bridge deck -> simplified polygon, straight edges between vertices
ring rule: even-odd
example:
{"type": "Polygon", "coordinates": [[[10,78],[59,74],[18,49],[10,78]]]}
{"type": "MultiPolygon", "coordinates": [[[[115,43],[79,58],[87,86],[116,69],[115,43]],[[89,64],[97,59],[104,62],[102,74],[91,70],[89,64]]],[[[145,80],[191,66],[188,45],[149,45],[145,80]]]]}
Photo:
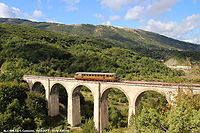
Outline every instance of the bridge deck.
{"type": "Polygon", "coordinates": [[[159,82],[153,82],[137,81],[127,81],[111,82],[95,81],[90,81],[80,80],[76,80],[75,78],[59,77],[53,77],[41,76],[25,75],[24,74],[23,78],[40,79],[47,79],[51,80],[66,81],[64,80],[70,81],[68,80],[73,81],[81,82],[79,81],[86,82],[98,82],[105,83],[120,84],[127,84],[141,86],[155,86],[164,87],[179,88],[196,88],[200,89],[200,84],[185,84],[175,83],[159,82]]]}

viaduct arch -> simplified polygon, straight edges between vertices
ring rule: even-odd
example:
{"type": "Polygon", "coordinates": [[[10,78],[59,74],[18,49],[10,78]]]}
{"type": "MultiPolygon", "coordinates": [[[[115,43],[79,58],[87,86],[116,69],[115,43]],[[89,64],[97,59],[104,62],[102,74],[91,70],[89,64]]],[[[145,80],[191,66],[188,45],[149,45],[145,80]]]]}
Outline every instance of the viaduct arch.
{"type": "Polygon", "coordinates": [[[108,86],[101,91],[100,96],[100,117],[101,121],[100,119],[101,123],[100,123],[101,125],[100,126],[102,130],[105,128],[107,128],[108,130],[109,126],[109,119],[108,104],[108,99],[107,101],[109,90],[110,92],[110,89],[114,88],[118,89],[123,92],[128,100],[129,106],[131,101],[129,97],[129,96],[126,91],[122,88],[118,86],[112,85],[110,86],[108,86]]]}
{"type": "Polygon", "coordinates": [[[134,107],[138,106],[141,99],[143,93],[147,91],[154,91],[159,93],[163,95],[163,97],[164,95],[166,99],[169,104],[172,99],[170,99],[171,97],[168,93],[168,95],[161,91],[161,90],[154,88],[144,88],[146,89],[142,89],[138,92],[133,100],[133,105],[134,107]]]}
{"type": "Polygon", "coordinates": [[[79,91],[81,86],[86,86],[92,92],[94,99],[94,120],[95,126],[98,131],[101,131],[109,126],[108,119],[108,108],[107,95],[110,88],[116,88],[122,91],[126,96],[129,102],[129,107],[128,122],[130,117],[135,111],[136,107],[140,100],[141,94],[148,90],[155,91],[164,95],[169,103],[173,100],[175,95],[177,95],[180,87],[186,90],[189,90],[186,88],[191,88],[191,93],[195,95],[200,93],[200,85],[198,84],[187,86],[189,85],[175,84],[171,83],[151,82],[134,81],[114,82],[107,82],[89,81],[75,80],[74,78],[54,77],[36,76],[24,75],[23,78],[28,84],[31,90],[35,82],[40,82],[44,86],[45,90],[45,94],[48,104],[48,114],[53,117],[59,114],[59,107],[58,94],[51,94],[52,89],[55,84],[61,84],[66,90],[68,97],[68,111],[67,115],[68,123],[72,126],[81,124],[80,103],[80,98],[79,91]]]}
{"type": "Polygon", "coordinates": [[[45,94],[45,89],[42,83],[38,82],[35,82],[32,87],[32,90],[37,92],[38,93],[45,94]]]}

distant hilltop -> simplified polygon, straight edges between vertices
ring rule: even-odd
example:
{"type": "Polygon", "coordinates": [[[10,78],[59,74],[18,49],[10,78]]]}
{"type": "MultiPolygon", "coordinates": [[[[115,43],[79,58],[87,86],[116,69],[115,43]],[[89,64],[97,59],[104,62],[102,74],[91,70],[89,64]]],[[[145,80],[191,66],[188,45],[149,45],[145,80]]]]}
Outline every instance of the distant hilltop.
{"type": "Polygon", "coordinates": [[[0,18],[0,23],[2,23],[20,25],[43,29],[46,30],[65,34],[70,35],[83,37],[96,38],[105,40],[111,42],[116,45],[123,46],[134,49],[136,47],[146,48],[151,49],[165,49],[169,50],[188,51],[200,51],[200,45],[195,44],[181,41],[177,40],[161,35],[155,33],[137,29],[123,28],[119,28],[111,26],[99,25],[96,26],[88,24],[74,25],[67,25],[55,23],[37,22],[22,19],[4,18],[0,18]]]}

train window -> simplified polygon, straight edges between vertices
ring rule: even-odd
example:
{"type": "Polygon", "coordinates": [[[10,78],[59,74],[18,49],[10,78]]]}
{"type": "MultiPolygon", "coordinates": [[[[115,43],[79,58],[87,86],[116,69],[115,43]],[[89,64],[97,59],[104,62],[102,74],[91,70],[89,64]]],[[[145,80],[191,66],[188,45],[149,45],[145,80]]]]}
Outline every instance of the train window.
{"type": "Polygon", "coordinates": [[[91,74],[88,75],[91,76],[91,74]]]}
{"type": "Polygon", "coordinates": [[[81,76],[81,74],[78,75],[81,76]]]}

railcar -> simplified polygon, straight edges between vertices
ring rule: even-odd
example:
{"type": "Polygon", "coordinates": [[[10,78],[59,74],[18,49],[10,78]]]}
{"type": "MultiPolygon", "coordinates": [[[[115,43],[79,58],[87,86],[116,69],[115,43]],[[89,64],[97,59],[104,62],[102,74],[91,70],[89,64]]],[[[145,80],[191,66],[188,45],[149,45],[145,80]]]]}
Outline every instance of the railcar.
{"type": "Polygon", "coordinates": [[[118,80],[118,78],[116,73],[105,73],[89,72],[77,72],[74,77],[76,80],[89,80],[98,81],[102,81],[117,82],[118,80]]]}

